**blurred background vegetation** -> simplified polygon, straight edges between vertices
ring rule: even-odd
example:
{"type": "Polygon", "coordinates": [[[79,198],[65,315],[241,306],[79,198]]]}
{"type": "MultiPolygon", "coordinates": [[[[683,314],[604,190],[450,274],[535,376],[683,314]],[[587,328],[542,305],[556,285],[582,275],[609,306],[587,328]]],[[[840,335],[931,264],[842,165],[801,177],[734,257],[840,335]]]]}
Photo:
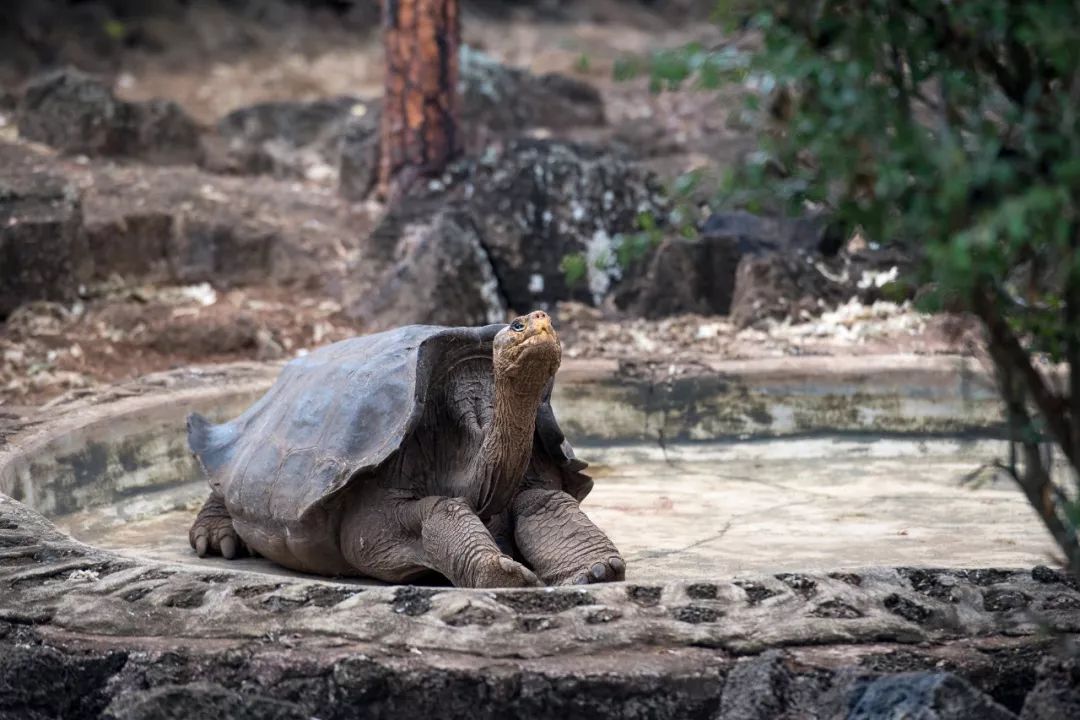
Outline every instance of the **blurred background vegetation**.
{"type": "Polygon", "coordinates": [[[1013,448],[1000,469],[1014,476],[1076,571],[1080,571],[1080,501],[1080,179],[1080,6],[1066,0],[1032,3],[1009,0],[827,0],[815,2],[722,2],[714,15],[733,32],[718,48],[693,45],[622,62],[615,72],[623,78],[646,73],[655,92],[692,84],[706,93],[736,81],[750,88],[744,121],[758,130],[758,150],[727,174],[718,204],[802,213],[819,209],[869,243],[901,245],[919,259],[912,283],[923,288],[919,301],[925,310],[969,311],[982,321],[1009,422],[1013,448]],[[1062,453],[1072,467],[1071,479],[1055,483],[1051,476],[1054,452],[1062,453]]]}

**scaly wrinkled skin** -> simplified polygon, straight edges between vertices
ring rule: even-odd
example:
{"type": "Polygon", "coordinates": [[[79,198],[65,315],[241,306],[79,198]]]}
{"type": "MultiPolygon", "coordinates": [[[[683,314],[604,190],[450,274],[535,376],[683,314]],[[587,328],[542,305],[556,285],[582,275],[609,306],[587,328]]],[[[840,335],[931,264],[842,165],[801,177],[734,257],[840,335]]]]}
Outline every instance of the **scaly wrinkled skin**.
{"type": "MultiPolygon", "coordinates": [[[[391,582],[410,582],[436,571],[459,587],[508,587],[617,581],[625,578],[625,564],[612,542],[581,511],[578,501],[561,488],[561,473],[533,450],[536,416],[545,391],[561,362],[561,344],[546,312],[537,311],[518,318],[496,335],[493,346],[494,398],[490,404],[479,403],[477,387],[488,360],[475,355],[456,358],[440,395],[428,401],[424,418],[393,462],[388,462],[371,482],[355,483],[345,495],[340,508],[340,529],[335,544],[295,542],[309,530],[313,538],[320,537],[314,528],[290,528],[290,543],[233,521],[220,498],[210,497],[191,529],[190,540],[198,554],[219,553],[230,559],[249,549],[293,569],[331,574],[359,574],[391,582]]],[[[333,522],[328,514],[315,522],[333,522]]]]}
{"type": "Polygon", "coordinates": [[[220,496],[212,494],[205,502],[189,532],[189,542],[200,558],[212,554],[219,554],[229,560],[244,554],[246,547],[234,530],[232,520],[220,496]]]}

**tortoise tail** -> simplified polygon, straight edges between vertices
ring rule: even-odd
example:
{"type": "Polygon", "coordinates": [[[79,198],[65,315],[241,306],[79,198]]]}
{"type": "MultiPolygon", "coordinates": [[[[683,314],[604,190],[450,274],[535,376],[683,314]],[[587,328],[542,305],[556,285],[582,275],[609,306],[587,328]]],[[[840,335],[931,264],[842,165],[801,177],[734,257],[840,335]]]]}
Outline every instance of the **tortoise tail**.
{"type": "Polygon", "coordinates": [[[197,413],[190,413],[187,418],[187,431],[189,447],[196,455],[200,456],[210,447],[213,425],[203,416],[197,413]]]}
{"type": "Polygon", "coordinates": [[[226,464],[230,458],[236,433],[231,424],[215,425],[203,416],[197,413],[191,413],[187,419],[187,426],[188,444],[206,474],[212,478],[217,474],[218,470],[226,464]]]}

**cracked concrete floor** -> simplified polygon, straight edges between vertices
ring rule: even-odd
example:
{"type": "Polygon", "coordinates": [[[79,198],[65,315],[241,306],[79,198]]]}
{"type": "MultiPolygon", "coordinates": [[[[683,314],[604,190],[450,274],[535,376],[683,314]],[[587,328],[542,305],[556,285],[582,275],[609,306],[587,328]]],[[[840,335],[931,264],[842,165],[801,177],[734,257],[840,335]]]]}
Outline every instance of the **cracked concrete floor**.
{"type": "MultiPolygon", "coordinates": [[[[591,463],[597,487],[583,505],[591,517],[608,532],[628,560],[628,579],[644,581],[729,577],[744,571],[802,571],[886,565],[939,566],[1026,566],[1052,562],[1052,540],[1009,479],[981,477],[981,484],[961,481],[981,464],[1004,456],[1004,444],[991,441],[872,439],[828,437],[678,446],[666,449],[638,446],[577,449],[579,456],[591,463]]],[[[187,545],[187,527],[205,492],[205,485],[196,484],[136,498],[117,505],[56,519],[58,524],[85,542],[128,553],[219,568],[227,564],[223,559],[196,559],[187,545]]],[[[292,575],[260,559],[228,563],[233,568],[292,575]]]]}

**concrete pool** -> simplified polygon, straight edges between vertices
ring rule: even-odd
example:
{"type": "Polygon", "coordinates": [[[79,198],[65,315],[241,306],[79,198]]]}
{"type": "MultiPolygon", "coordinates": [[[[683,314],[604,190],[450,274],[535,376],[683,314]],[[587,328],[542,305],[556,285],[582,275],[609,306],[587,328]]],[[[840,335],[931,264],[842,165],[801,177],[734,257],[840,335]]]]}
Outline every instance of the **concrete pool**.
{"type": "MultiPolygon", "coordinates": [[[[0,420],[0,636],[30,637],[28,667],[50,661],[72,674],[92,661],[110,669],[109,696],[153,699],[140,678],[167,672],[171,690],[197,702],[242,688],[269,703],[302,703],[291,717],[340,716],[342,696],[420,716],[437,707],[465,717],[481,706],[489,716],[581,716],[715,717],[720,697],[738,694],[740,667],[758,668],[781,687],[846,688],[852,673],[947,667],[1012,709],[1034,688],[1040,662],[1054,653],[1048,637],[1080,634],[1080,585],[1053,567],[1052,543],[1010,482],[984,474],[976,484],[962,482],[973,470],[1004,455],[998,403],[991,383],[969,358],[898,356],[866,359],[794,358],[688,367],[566,362],[552,403],[577,453],[590,463],[597,485],[583,507],[610,534],[628,559],[627,581],[593,586],[511,590],[379,585],[288,574],[262,560],[197,559],[187,546],[187,526],[206,489],[185,445],[182,418],[192,410],[229,418],[263,392],[277,372],[276,365],[243,365],[178,370],[62,399],[35,413],[0,420]]],[[[812,695],[804,712],[819,712],[826,695],[812,695]]],[[[755,680],[744,691],[756,698],[762,686],[755,680]]]]}
{"type": "MultiPolygon", "coordinates": [[[[981,465],[1002,455],[1000,441],[944,438],[911,439],[826,436],[670,446],[662,451],[655,444],[577,448],[578,456],[589,461],[597,485],[582,507],[610,534],[628,562],[627,581],[654,582],[733,576],[743,572],[784,572],[854,568],[876,565],[972,567],[1033,565],[1048,561],[1054,547],[1034,512],[1009,480],[995,477],[975,487],[963,480],[981,465]]],[[[196,558],[187,541],[188,527],[207,493],[206,483],[198,480],[160,490],[132,493],[112,503],[52,518],[60,529],[89,544],[135,557],[222,569],[231,568],[287,576],[296,575],[262,559],[196,558]]]]}

